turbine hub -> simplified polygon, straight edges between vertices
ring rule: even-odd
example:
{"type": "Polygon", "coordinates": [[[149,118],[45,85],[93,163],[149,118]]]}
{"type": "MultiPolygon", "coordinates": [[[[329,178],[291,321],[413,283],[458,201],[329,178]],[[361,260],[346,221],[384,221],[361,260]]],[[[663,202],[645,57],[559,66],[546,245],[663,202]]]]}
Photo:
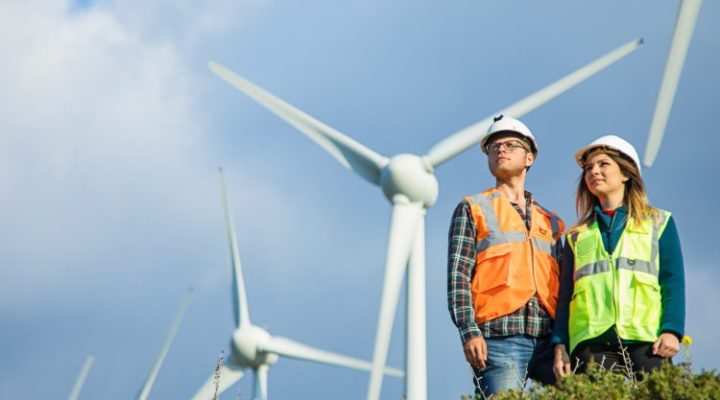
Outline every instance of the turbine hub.
{"type": "Polygon", "coordinates": [[[410,202],[422,202],[425,208],[429,208],[436,202],[438,195],[438,182],[433,173],[433,169],[426,158],[411,154],[400,154],[391,158],[389,162],[381,171],[380,184],[387,199],[392,202],[393,197],[398,194],[404,195],[410,202]]]}
{"type": "Polygon", "coordinates": [[[261,365],[269,365],[275,363],[279,357],[275,354],[262,352],[258,350],[258,346],[264,342],[270,339],[270,334],[262,328],[255,326],[248,326],[236,330],[233,334],[230,347],[234,360],[238,365],[246,367],[257,367],[261,365]]]}

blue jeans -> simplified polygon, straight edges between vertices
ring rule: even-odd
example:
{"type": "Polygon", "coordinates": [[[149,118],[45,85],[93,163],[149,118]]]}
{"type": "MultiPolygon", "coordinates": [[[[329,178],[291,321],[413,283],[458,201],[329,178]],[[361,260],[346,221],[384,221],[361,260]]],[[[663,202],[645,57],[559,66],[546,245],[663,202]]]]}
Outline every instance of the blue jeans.
{"type": "Polygon", "coordinates": [[[537,338],[526,335],[509,336],[489,338],[485,338],[488,354],[485,370],[473,369],[474,374],[475,394],[487,397],[502,390],[513,389],[522,390],[525,386],[528,377],[544,384],[552,384],[556,381],[552,368],[554,354],[550,336],[537,338]]]}

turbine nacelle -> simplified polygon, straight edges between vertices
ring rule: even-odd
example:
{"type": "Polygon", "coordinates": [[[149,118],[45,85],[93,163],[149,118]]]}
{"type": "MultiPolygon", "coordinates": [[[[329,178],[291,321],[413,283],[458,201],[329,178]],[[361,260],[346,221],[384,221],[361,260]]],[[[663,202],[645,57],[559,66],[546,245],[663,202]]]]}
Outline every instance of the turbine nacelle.
{"type": "Polygon", "coordinates": [[[278,355],[272,353],[268,353],[262,350],[262,346],[271,339],[271,335],[266,331],[259,327],[251,325],[236,329],[233,334],[230,347],[234,361],[239,365],[245,366],[258,367],[261,365],[270,365],[275,363],[278,359],[278,355]]]}
{"type": "Polygon", "coordinates": [[[400,154],[391,158],[387,165],[380,171],[380,185],[387,199],[393,202],[396,195],[403,195],[409,202],[416,203],[422,203],[425,208],[428,208],[435,204],[438,196],[439,186],[437,179],[433,174],[433,168],[426,158],[411,154],[400,154]]]}

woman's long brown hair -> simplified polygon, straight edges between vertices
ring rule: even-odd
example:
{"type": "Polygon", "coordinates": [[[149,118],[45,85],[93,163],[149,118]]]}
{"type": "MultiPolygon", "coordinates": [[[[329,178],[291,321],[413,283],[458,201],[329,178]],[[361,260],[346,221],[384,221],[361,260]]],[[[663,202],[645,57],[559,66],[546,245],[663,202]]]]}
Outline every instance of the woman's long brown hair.
{"type": "MultiPolygon", "coordinates": [[[[615,150],[601,147],[590,151],[583,158],[583,160],[587,159],[589,155],[598,152],[606,154],[618,164],[622,173],[629,178],[625,185],[623,200],[623,204],[627,206],[629,216],[631,220],[637,223],[648,218],[655,219],[659,217],[658,211],[648,203],[649,202],[642,177],[635,163],[631,160],[615,150]]],[[[567,230],[570,233],[585,229],[593,222],[595,217],[593,207],[599,203],[598,198],[590,192],[584,180],[585,170],[584,167],[579,179],[576,195],[576,210],[578,217],[578,222],[567,230]]]]}

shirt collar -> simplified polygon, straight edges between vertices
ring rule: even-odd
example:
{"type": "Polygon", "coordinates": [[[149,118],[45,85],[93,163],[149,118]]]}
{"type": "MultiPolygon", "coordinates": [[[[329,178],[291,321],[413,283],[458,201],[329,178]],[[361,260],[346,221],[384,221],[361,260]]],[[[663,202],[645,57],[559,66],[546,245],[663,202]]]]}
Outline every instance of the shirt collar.
{"type": "Polygon", "coordinates": [[[614,219],[603,212],[602,208],[598,204],[593,207],[596,217],[596,219],[602,227],[608,227],[614,221],[616,221],[615,225],[626,220],[627,212],[627,206],[623,205],[615,209],[615,217],[614,219]]]}

